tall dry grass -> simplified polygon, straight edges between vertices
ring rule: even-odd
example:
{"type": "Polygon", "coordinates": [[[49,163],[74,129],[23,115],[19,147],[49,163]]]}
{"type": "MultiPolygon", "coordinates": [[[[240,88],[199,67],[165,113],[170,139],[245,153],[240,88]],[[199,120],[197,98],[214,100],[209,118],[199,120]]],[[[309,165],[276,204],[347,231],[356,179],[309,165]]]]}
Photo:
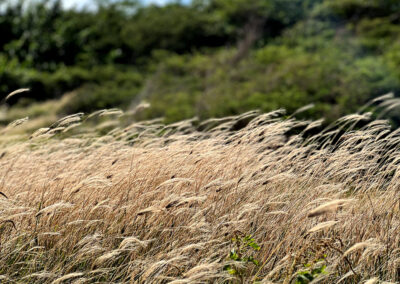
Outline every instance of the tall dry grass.
{"type": "MultiPolygon", "coordinates": [[[[325,264],[325,272],[314,275],[314,283],[372,283],[395,282],[400,280],[400,174],[398,168],[400,157],[400,130],[393,131],[385,120],[371,120],[368,114],[358,114],[345,117],[326,129],[317,131],[321,121],[298,121],[293,118],[283,119],[281,111],[264,114],[252,112],[240,116],[211,120],[201,123],[191,120],[165,126],[157,120],[123,126],[124,114],[116,110],[98,112],[90,116],[79,114],[65,118],[47,128],[43,128],[17,143],[3,142],[0,157],[0,279],[4,283],[293,283],[300,280],[299,275],[325,264]],[[246,235],[259,245],[259,250],[246,245],[246,235]],[[229,256],[232,250],[241,254],[242,262],[229,256]],[[244,259],[247,255],[257,260],[258,265],[244,259]],[[108,118],[96,126],[89,122],[108,118]]],[[[5,134],[12,127],[18,127],[19,122],[7,127],[5,134]]]]}

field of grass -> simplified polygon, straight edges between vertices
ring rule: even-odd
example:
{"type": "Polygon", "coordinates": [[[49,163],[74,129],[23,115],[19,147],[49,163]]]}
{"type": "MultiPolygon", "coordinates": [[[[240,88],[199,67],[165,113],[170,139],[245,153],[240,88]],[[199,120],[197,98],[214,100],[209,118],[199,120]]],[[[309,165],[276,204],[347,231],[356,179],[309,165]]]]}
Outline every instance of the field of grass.
{"type": "MultiPolygon", "coordinates": [[[[1,129],[0,176],[0,283],[311,283],[395,283],[400,280],[400,171],[400,130],[391,130],[388,121],[372,119],[368,112],[343,117],[327,128],[321,128],[321,121],[300,121],[285,115],[282,110],[263,114],[256,111],[237,116],[200,122],[194,119],[164,126],[160,120],[132,122],[134,111],[128,114],[115,109],[96,112],[91,115],[76,114],[59,120],[48,127],[25,134],[18,133],[18,128],[29,122],[23,119],[1,129]]],[[[388,105],[391,99],[387,96],[380,99],[388,105]]]]}

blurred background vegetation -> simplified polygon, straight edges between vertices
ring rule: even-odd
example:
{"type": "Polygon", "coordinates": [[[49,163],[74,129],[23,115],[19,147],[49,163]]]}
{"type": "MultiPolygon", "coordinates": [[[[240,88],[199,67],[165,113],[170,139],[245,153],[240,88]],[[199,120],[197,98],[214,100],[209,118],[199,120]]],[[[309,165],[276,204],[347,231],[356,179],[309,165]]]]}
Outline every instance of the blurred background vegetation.
{"type": "MultiPolygon", "coordinates": [[[[86,9],[65,9],[60,1],[0,1],[0,94],[3,98],[14,89],[31,88],[29,95],[12,97],[0,118],[4,122],[27,115],[33,118],[50,113],[55,116],[113,107],[129,110],[145,100],[152,106],[140,115],[144,119],[163,117],[169,122],[197,116],[201,119],[235,114],[254,109],[268,111],[283,107],[290,112],[313,102],[316,106],[303,115],[310,117],[326,117],[328,121],[358,110],[361,106],[375,97],[389,92],[400,93],[400,0],[193,0],[189,2],[169,2],[164,5],[145,5],[138,1],[128,0],[98,1],[86,9]]],[[[400,119],[394,114],[393,119],[399,123],[400,119]]]]}

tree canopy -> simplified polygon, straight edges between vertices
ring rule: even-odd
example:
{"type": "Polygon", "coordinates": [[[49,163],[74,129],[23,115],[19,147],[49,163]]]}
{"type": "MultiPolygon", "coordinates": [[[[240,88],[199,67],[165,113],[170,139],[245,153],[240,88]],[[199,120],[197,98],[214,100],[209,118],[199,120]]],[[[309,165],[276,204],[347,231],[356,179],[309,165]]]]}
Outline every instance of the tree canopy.
{"type": "MultiPolygon", "coordinates": [[[[60,97],[71,90],[78,94],[60,111],[65,113],[117,106],[127,108],[142,100],[149,101],[153,106],[144,116],[149,117],[163,116],[172,121],[197,115],[201,118],[234,114],[256,108],[266,111],[282,107],[292,111],[311,102],[317,106],[307,114],[313,116],[321,115],[332,119],[355,110],[376,96],[400,90],[400,48],[398,44],[400,32],[400,1],[389,0],[194,0],[189,4],[175,2],[162,6],[153,5],[143,6],[137,1],[98,1],[96,9],[87,10],[64,9],[59,0],[29,2],[21,0],[17,2],[2,2],[0,12],[0,92],[4,98],[10,91],[23,87],[31,88],[30,99],[39,101],[60,97]]],[[[16,98],[8,103],[20,105],[25,102],[16,98]]]]}

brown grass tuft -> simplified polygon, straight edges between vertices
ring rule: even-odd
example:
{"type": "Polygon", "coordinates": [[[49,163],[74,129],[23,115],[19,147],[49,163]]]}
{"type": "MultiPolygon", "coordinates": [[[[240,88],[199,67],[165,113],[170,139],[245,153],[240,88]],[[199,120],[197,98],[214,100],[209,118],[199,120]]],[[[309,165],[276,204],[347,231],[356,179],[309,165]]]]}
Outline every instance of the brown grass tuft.
{"type": "Polygon", "coordinates": [[[316,208],[312,210],[308,213],[308,217],[314,217],[319,216],[324,214],[333,212],[337,211],[337,209],[343,206],[347,203],[351,201],[352,200],[339,199],[338,200],[334,200],[321,205],[316,208]]]}

